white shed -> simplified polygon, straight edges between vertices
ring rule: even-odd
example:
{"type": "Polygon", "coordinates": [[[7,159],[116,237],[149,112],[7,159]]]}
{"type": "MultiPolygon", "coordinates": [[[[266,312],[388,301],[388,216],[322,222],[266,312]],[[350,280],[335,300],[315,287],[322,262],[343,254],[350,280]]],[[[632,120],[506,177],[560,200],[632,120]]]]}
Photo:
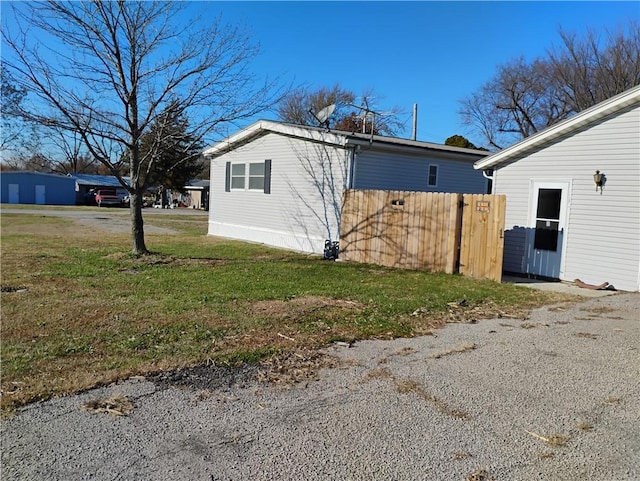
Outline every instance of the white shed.
{"type": "Polygon", "coordinates": [[[403,139],[327,130],[268,121],[258,121],[245,129],[205,149],[203,154],[211,160],[210,207],[208,234],[262,243],[303,252],[322,253],[325,240],[338,240],[343,194],[345,188],[475,193],[486,193],[487,181],[473,166],[474,162],[486,156],[488,152],[403,139]]]}
{"type": "Polygon", "coordinates": [[[493,193],[507,195],[503,271],[514,273],[570,281],[578,279],[590,284],[608,282],[619,290],[640,291],[640,85],[601,103],[476,163],[475,169],[493,170],[493,193]]]}

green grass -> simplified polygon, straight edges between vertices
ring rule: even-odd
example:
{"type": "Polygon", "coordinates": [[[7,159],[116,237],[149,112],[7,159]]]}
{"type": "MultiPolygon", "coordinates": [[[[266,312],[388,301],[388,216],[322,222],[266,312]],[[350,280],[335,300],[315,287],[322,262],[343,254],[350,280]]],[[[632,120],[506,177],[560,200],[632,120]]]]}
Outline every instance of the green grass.
{"type": "Polygon", "coordinates": [[[564,300],[559,295],[453,275],[391,269],[369,265],[325,261],[318,257],[206,236],[206,217],[149,216],[145,222],[179,231],[179,235],[147,235],[147,244],[154,254],[138,258],[129,254],[129,236],[81,229],[70,220],[25,214],[2,214],[2,236],[2,401],[5,411],[36,399],[73,392],[132,375],[214,361],[221,363],[254,362],[295,349],[320,347],[332,341],[409,336],[425,333],[446,323],[512,313],[517,316],[536,305],[564,300]],[[465,308],[453,309],[449,304],[465,299],[465,308]],[[17,287],[27,288],[25,292],[8,292],[17,287]]]}

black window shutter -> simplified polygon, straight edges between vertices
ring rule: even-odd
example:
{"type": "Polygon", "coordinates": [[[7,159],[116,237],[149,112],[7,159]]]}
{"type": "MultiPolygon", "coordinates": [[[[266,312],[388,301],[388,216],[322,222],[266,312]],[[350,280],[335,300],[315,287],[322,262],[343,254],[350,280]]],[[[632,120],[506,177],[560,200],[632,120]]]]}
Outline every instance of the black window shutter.
{"type": "Polygon", "coordinates": [[[270,194],[271,192],[271,162],[273,162],[269,159],[265,161],[264,176],[264,193],[266,194],[270,194]]]}
{"type": "Polygon", "coordinates": [[[231,174],[231,162],[226,162],[225,186],[225,192],[230,192],[231,174]]]}

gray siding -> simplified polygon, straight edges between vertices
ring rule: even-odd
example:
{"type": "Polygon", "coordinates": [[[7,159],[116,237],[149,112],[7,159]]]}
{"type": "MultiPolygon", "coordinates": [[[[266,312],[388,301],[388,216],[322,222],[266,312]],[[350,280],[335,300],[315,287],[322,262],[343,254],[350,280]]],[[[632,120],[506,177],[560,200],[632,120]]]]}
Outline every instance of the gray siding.
{"type": "Polygon", "coordinates": [[[487,181],[483,176],[482,172],[474,169],[472,161],[462,161],[439,158],[433,153],[430,157],[413,155],[392,153],[382,151],[364,150],[356,156],[353,183],[353,187],[359,189],[403,190],[462,193],[486,193],[487,181]],[[428,171],[429,165],[438,165],[438,178],[436,186],[428,186],[428,171]]]}
{"type": "Polygon", "coordinates": [[[571,281],[577,278],[590,283],[610,282],[618,289],[636,291],[640,289],[640,108],[636,105],[608,118],[600,120],[589,127],[497,170],[495,176],[494,193],[507,195],[505,250],[504,270],[525,273],[526,258],[525,229],[532,226],[530,201],[533,181],[567,182],[571,185],[567,217],[566,248],[561,279],[571,281]],[[596,193],[592,175],[598,169],[608,177],[603,194],[596,193]]]}
{"type": "Polygon", "coordinates": [[[346,182],[347,150],[340,148],[330,147],[273,133],[270,133],[232,151],[213,159],[211,163],[209,234],[253,241],[305,252],[322,253],[325,239],[338,240],[339,221],[343,189],[346,182]],[[261,162],[267,159],[271,159],[271,194],[258,191],[237,191],[225,192],[225,162],[261,162]]]}

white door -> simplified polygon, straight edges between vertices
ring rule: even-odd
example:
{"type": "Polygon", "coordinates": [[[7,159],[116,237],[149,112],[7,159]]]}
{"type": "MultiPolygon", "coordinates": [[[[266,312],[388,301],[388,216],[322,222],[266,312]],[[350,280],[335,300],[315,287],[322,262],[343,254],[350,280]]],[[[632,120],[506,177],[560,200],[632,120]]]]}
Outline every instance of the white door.
{"type": "Polygon", "coordinates": [[[46,186],[44,185],[36,185],[35,188],[35,203],[40,205],[44,205],[46,202],[46,186]]]}
{"type": "Polygon", "coordinates": [[[563,255],[565,247],[567,208],[568,203],[569,183],[533,182],[531,201],[530,226],[528,238],[527,261],[527,273],[549,278],[561,279],[564,272],[563,255]]]}
{"type": "Polygon", "coordinates": [[[19,184],[9,184],[8,187],[8,202],[11,204],[18,204],[19,202],[19,184]]]}

